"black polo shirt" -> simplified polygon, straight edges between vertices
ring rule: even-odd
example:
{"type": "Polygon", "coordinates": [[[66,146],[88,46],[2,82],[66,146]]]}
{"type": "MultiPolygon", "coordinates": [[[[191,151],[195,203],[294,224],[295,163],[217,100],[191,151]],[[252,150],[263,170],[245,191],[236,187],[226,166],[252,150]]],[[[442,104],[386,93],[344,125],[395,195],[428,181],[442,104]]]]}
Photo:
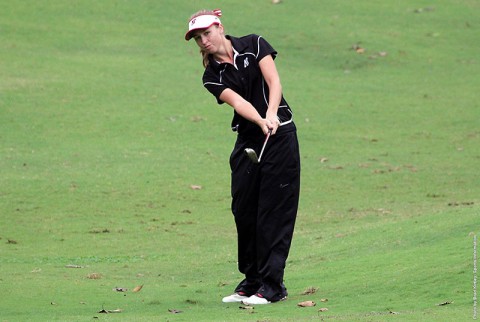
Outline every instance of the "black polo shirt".
{"type": "MultiPolygon", "coordinates": [[[[209,63],[203,75],[203,82],[205,87],[216,97],[219,104],[223,104],[219,97],[225,88],[230,88],[252,104],[263,118],[268,108],[269,91],[268,86],[263,77],[259,65],[259,61],[267,55],[271,55],[275,60],[277,53],[269,43],[265,39],[260,36],[252,34],[239,38],[230,36],[226,36],[232,43],[234,54],[233,60],[235,64],[224,63],[220,63],[214,60],[212,55],[209,56],[209,63]]],[[[245,119],[234,111],[234,115],[231,126],[233,131],[238,131],[239,135],[251,137],[263,136],[261,129],[255,124],[245,119]]],[[[290,108],[282,95],[282,97],[277,114],[281,122],[289,121],[292,117],[292,113],[290,108]]],[[[284,131],[291,131],[295,129],[293,122],[279,128],[277,132],[279,134],[284,131]]]]}

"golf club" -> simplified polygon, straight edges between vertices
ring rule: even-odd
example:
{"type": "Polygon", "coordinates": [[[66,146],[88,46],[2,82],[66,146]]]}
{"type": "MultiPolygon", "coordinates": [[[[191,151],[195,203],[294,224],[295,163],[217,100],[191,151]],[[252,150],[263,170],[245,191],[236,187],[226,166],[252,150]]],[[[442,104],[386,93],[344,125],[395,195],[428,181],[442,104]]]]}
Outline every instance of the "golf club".
{"type": "Polygon", "coordinates": [[[272,132],[270,129],[269,131],[266,135],[266,137],[262,148],[259,156],[257,157],[256,151],[251,148],[247,148],[244,150],[245,154],[249,157],[252,162],[256,164],[260,163],[261,159],[262,156],[268,140],[272,132]]]}

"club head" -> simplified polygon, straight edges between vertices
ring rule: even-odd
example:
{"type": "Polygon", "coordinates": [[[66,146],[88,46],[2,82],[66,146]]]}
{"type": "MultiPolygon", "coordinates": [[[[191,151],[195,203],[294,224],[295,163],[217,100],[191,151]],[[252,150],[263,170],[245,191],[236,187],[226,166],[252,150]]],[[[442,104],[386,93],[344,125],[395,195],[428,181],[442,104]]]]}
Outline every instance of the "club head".
{"type": "Polygon", "coordinates": [[[256,152],[252,149],[250,148],[246,148],[244,151],[245,153],[253,163],[258,164],[259,162],[256,152]]]}

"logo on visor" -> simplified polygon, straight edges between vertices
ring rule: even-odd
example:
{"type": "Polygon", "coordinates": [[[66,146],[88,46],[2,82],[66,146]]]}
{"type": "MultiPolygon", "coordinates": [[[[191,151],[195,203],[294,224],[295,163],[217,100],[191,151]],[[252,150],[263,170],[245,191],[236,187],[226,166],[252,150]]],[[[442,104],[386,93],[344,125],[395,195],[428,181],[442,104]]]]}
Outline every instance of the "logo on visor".
{"type": "Polygon", "coordinates": [[[249,62],[248,58],[249,57],[245,58],[244,63],[244,68],[248,67],[249,66],[249,62]]]}

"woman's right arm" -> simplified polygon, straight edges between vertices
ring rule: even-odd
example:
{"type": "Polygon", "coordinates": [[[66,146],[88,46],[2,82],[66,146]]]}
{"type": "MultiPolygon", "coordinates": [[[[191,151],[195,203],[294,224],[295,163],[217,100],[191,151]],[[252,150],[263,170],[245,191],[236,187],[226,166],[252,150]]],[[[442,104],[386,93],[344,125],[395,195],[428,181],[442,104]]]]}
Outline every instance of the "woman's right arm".
{"type": "Polygon", "coordinates": [[[257,110],[246,100],[234,91],[228,88],[220,94],[219,98],[234,108],[237,113],[244,118],[258,125],[262,130],[264,134],[267,134],[270,128],[269,123],[267,119],[261,117],[257,110]]]}

